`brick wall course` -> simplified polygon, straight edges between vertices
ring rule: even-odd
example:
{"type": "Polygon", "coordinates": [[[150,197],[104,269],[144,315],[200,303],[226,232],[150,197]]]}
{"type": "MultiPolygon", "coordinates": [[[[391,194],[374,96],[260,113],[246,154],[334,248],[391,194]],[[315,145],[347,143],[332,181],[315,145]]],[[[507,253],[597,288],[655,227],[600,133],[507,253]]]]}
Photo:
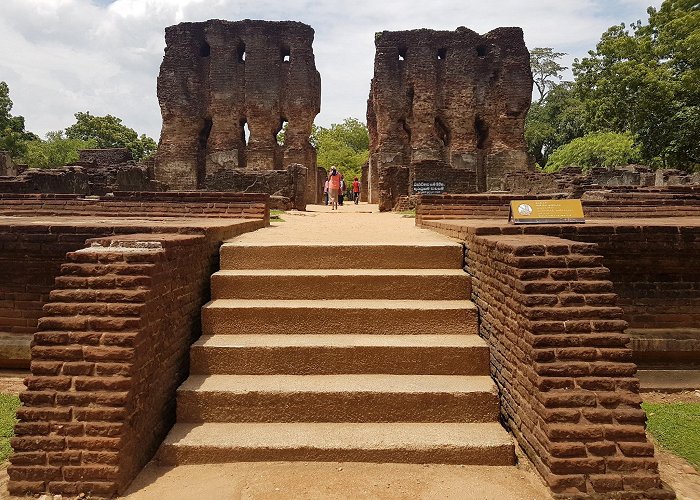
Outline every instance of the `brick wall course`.
{"type": "MultiPolygon", "coordinates": [[[[11,456],[9,492],[16,495],[48,493],[70,495],[84,493],[97,497],[109,497],[123,490],[154,453],[174,421],[175,390],[188,374],[188,348],[200,333],[200,309],[209,297],[209,277],[218,264],[218,250],[222,234],[219,230],[201,234],[136,234],[90,239],[86,248],[69,253],[40,319],[32,346],[31,376],[26,379],[27,390],[19,395],[23,405],[18,412],[19,421],[12,443],[15,453],[11,456]]],[[[249,223],[229,231],[227,237],[252,228],[249,223]]]]}
{"type": "Polygon", "coordinates": [[[595,245],[544,235],[478,235],[473,232],[464,237],[467,245],[466,269],[473,277],[473,298],[480,311],[480,333],[491,345],[491,370],[500,391],[502,417],[557,498],[674,498],[673,493],[661,484],[652,445],[647,441],[644,428],[645,414],[640,408],[639,385],[631,353],[622,310],[617,306],[609,276],[595,245]]]}

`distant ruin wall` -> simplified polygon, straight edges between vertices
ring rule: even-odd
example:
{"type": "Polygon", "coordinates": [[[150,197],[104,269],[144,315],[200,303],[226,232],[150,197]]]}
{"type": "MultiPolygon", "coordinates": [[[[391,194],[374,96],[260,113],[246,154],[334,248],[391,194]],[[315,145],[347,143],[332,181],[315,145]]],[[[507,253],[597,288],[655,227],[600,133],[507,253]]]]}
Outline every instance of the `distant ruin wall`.
{"type": "MultiPolygon", "coordinates": [[[[166,48],[158,79],[157,91],[163,119],[163,124],[156,164],[156,177],[174,189],[196,189],[204,187],[207,178],[220,171],[253,170],[283,170],[291,164],[300,164],[309,169],[316,167],[316,153],[309,140],[314,119],[320,110],[320,75],[316,69],[312,47],[314,32],[311,27],[297,22],[237,21],[210,20],[198,23],[182,23],[166,29],[166,48]],[[284,144],[278,144],[277,137],[285,124],[284,144]]],[[[307,176],[309,202],[317,201],[316,176],[307,176]]]]}
{"type": "Polygon", "coordinates": [[[8,151],[0,151],[0,176],[16,176],[18,173],[17,167],[12,160],[12,159],[8,151]]]}
{"type": "Polygon", "coordinates": [[[369,198],[371,202],[379,203],[381,211],[391,209],[400,195],[414,195],[414,182],[432,181],[444,183],[445,193],[483,192],[501,184],[502,176],[511,171],[526,171],[528,164],[524,134],[524,121],[530,105],[532,85],[529,57],[520,28],[499,28],[482,36],[462,26],[453,32],[425,30],[377,33],[375,41],[376,49],[374,74],[368,103],[367,118],[370,140],[369,198]]]}

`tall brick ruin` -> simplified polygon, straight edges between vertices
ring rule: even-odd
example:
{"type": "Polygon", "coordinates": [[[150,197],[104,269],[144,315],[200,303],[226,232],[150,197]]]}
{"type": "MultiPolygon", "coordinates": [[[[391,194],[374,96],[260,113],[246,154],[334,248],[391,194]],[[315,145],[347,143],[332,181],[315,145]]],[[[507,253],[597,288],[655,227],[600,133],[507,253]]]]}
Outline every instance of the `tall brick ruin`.
{"type": "MultiPolygon", "coordinates": [[[[298,22],[236,21],[211,20],[204,22],[180,24],[166,28],[166,48],[158,79],[157,90],[163,121],[155,175],[172,189],[199,189],[212,186],[211,179],[223,171],[243,170],[248,173],[285,170],[290,164],[301,164],[310,172],[315,171],[316,153],[309,140],[314,119],[320,110],[320,75],[316,69],[312,45],[315,31],[309,26],[298,22]],[[278,144],[277,136],[286,121],[287,127],[283,144],[278,144]]],[[[306,175],[307,193],[315,202],[317,175],[306,175]]]]}
{"type": "Polygon", "coordinates": [[[462,26],[454,31],[416,30],[378,33],[375,38],[376,51],[374,72],[368,104],[367,118],[370,135],[370,161],[369,178],[370,202],[379,204],[382,210],[391,210],[399,196],[414,194],[414,183],[442,183],[447,193],[470,193],[498,189],[507,172],[526,170],[528,162],[524,137],[524,122],[531,102],[532,80],[528,53],[521,28],[498,28],[482,36],[462,26]]]}

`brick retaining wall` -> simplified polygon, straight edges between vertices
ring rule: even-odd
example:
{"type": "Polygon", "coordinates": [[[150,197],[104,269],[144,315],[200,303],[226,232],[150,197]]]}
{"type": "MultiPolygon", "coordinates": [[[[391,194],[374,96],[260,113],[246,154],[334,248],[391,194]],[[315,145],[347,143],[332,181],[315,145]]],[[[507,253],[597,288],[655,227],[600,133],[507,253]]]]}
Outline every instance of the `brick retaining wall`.
{"type": "Polygon", "coordinates": [[[222,234],[205,235],[146,234],[109,237],[90,241],[93,246],[69,253],[39,324],[32,348],[31,376],[26,379],[27,390],[20,395],[22,402],[12,444],[14,451],[8,471],[10,493],[17,495],[42,493],[71,494],[84,493],[96,496],[110,496],[123,490],[154,453],[175,419],[175,390],[188,374],[188,348],[200,332],[200,309],[209,296],[209,277],[218,264],[218,250],[222,234]]]}
{"type": "Polygon", "coordinates": [[[39,215],[58,216],[83,215],[100,216],[163,217],[219,217],[263,219],[269,224],[269,195],[263,194],[204,192],[116,192],[114,196],[94,197],[87,198],[81,195],[61,194],[26,194],[0,193],[0,215],[23,216],[35,216],[39,215]]]}
{"type": "Polygon", "coordinates": [[[546,236],[480,236],[472,233],[467,239],[467,270],[473,277],[473,298],[480,311],[480,333],[491,345],[492,373],[500,389],[502,417],[556,496],[564,498],[674,498],[673,492],[661,486],[653,446],[645,436],[645,415],[640,406],[639,385],[627,335],[622,334],[626,326],[621,309],[615,305],[616,299],[609,276],[595,245],[546,236]]]}
{"type": "MultiPolygon", "coordinates": [[[[667,217],[690,216],[700,216],[700,188],[699,187],[653,188],[645,190],[632,190],[626,189],[586,192],[582,198],[585,216],[589,218],[667,217]]],[[[566,198],[570,195],[564,193],[540,195],[494,194],[471,195],[420,195],[416,211],[417,224],[428,220],[501,218],[507,220],[510,201],[518,199],[549,199],[566,198]]]]}

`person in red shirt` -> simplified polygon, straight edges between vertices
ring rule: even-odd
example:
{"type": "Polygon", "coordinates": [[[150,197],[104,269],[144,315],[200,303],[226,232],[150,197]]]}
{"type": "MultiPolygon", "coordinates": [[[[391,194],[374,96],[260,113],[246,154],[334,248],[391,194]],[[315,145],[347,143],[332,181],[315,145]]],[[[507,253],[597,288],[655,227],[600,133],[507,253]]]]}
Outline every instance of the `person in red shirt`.
{"type": "Polygon", "coordinates": [[[359,203],[360,193],[360,182],[358,181],[358,177],[355,177],[353,182],[352,184],[353,196],[353,200],[356,205],[359,203]]]}

